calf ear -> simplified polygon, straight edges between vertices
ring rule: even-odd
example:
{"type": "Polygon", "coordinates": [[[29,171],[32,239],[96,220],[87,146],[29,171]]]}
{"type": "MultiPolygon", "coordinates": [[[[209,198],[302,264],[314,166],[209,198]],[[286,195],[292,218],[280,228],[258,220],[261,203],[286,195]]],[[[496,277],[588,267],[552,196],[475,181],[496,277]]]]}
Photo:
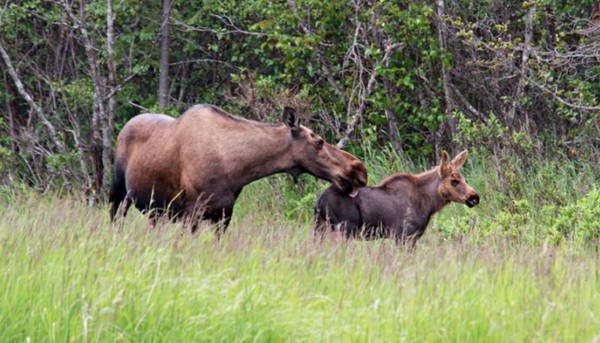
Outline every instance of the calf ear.
{"type": "Polygon", "coordinates": [[[468,157],[468,153],[467,150],[464,150],[455,157],[450,164],[451,164],[454,169],[457,170],[461,168],[462,168],[468,157]]]}
{"type": "Polygon", "coordinates": [[[283,111],[283,120],[286,125],[290,128],[296,128],[298,125],[296,111],[294,108],[288,107],[286,106],[283,111]]]}
{"type": "Polygon", "coordinates": [[[446,151],[442,151],[441,155],[440,160],[439,170],[441,177],[445,177],[451,174],[451,168],[448,162],[449,158],[449,156],[447,152],[446,151]]]}

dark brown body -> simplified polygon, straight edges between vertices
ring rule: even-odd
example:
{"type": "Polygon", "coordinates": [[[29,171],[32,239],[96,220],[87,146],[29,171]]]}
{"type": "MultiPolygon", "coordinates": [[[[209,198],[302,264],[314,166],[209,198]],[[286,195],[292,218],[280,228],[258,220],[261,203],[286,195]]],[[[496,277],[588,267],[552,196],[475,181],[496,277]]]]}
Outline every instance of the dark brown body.
{"type": "Polygon", "coordinates": [[[286,124],[274,125],[252,121],[231,115],[214,106],[197,104],[177,119],[161,114],[143,114],[130,119],[118,136],[113,183],[110,199],[111,205],[111,219],[115,216],[119,207],[123,204],[125,214],[131,202],[142,211],[152,210],[154,216],[167,212],[172,217],[187,215],[197,219],[208,219],[214,222],[223,220],[226,227],[231,218],[234,202],[245,185],[259,178],[280,172],[288,172],[294,175],[304,172],[332,181],[342,191],[347,192],[366,183],[366,170],[361,162],[353,156],[326,143],[307,128],[297,125],[294,110],[286,109],[286,124]]]}
{"type": "Polygon", "coordinates": [[[322,233],[329,226],[345,233],[347,237],[358,237],[366,239],[387,238],[394,238],[399,241],[409,240],[414,242],[423,235],[432,216],[446,205],[452,201],[464,203],[471,207],[479,203],[479,197],[475,190],[468,185],[458,171],[466,158],[466,152],[463,156],[459,155],[451,164],[447,164],[447,156],[442,158],[442,165],[418,175],[402,174],[396,174],[389,177],[376,187],[368,187],[360,188],[356,196],[352,197],[331,187],[324,192],[318,200],[315,211],[316,229],[317,233],[322,233]]]}

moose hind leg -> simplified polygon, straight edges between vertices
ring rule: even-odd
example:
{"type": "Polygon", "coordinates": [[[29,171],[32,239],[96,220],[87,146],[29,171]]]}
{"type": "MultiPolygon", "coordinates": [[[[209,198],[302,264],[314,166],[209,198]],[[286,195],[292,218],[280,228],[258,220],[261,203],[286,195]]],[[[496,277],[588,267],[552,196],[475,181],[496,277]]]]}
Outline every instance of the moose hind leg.
{"type": "MultiPolygon", "coordinates": [[[[126,201],[127,191],[125,179],[125,173],[120,163],[117,160],[114,165],[111,187],[109,195],[110,211],[110,217],[111,221],[114,221],[122,202],[126,201]]],[[[123,215],[127,214],[125,212],[123,215]]]]}
{"type": "Polygon", "coordinates": [[[132,204],[132,200],[128,197],[130,196],[125,196],[125,197],[119,206],[119,207],[116,212],[116,217],[125,218],[128,212],[128,211],[132,204]]]}

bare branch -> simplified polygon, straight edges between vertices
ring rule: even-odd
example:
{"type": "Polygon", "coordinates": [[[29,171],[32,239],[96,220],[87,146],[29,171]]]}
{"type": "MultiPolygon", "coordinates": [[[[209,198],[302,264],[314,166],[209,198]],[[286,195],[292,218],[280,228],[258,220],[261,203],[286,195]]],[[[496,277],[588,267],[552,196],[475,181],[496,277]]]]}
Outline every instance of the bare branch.
{"type": "Polygon", "coordinates": [[[131,101],[128,101],[129,104],[139,109],[140,109],[145,112],[150,113],[151,111],[151,110],[143,106],[138,104],[131,101]]]}
{"type": "Polygon", "coordinates": [[[471,104],[464,96],[454,85],[450,85],[452,92],[460,101],[466,108],[466,109],[482,121],[482,122],[487,123],[487,121],[486,117],[471,104]]]}
{"type": "Polygon", "coordinates": [[[201,62],[213,63],[222,64],[232,69],[234,69],[238,71],[242,69],[241,68],[230,63],[226,61],[216,59],[208,58],[199,58],[195,59],[189,59],[171,63],[169,64],[172,66],[184,64],[195,63],[203,63],[201,62]]]}
{"type": "Polygon", "coordinates": [[[103,98],[103,102],[112,98],[119,92],[120,92],[127,83],[137,76],[137,74],[131,74],[126,77],[117,85],[113,87],[112,88],[110,92],[103,98]]]}
{"type": "MultiPolygon", "coordinates": [[[[376,66],[372,69],[365,91],[361,95],[359,101],[359,106],[351,120],[343,136],[336,145],[339,148],[343,148],[347,143],[351,134],[362,119],[366,105],[366,99],[371,95],[377,75],[376,66]]],[[[385,65],[394,52],[404,47],[404,43],[394,43],[388,42],[386,45],[385,52],[382,58],[377,64],[380,65],[385,65]]]]}
{"type": "Polygon", "coordinates": [[[565,100],[558,95],[556,90],[553,91],[538,83],[532,79],[533,78],[528,77],[528,81],[546,93],[552,96],[556,100],[562,104],[566,106],[571,108],[578,109],[586,111],[600,111],[600,106],[589,106],[577,104],[574,104],[565,100]]]}
{"type": "Polygon", "coordinates": [[[259,37],[268,36],[268,34],[260,32],[250,31],[244,30],[239,28],[230,21],[232,20],[224,16],[212,15],[211,16],[219,19],[231,29],[227,30],[216,30],[212,28],[199,26],[193,26],[188,24],[183,21],[179,20],[174,20],[175,24],[185,29],[190,31],[201,32],[205,32],[215,34],[238,34],[254,36],[259,37]],[[228,20],[224,19],[227,18],[228,20]]]}
{"type": "Polygon", "coordinates": [[[46,117],[42,109],[34,100],[30,93],[25,88],[19,76],[14,68],[11,60],[9,56],[6,52],[1,41],[0,42],[0,54],[7,68],[8,72],[16,86],[19,93],[26,101],[31,109],[40,119],[46,128],[51,139],[61,153],[65,153],[65,148],[62,142],[58,138],[55,127],[53,125],[46,117]]]}

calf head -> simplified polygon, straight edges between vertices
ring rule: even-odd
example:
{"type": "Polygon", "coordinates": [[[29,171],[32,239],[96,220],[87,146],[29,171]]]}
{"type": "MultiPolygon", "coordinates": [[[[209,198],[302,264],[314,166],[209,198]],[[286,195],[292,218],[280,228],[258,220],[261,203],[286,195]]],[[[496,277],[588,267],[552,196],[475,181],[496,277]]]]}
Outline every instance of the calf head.
{"type": "Polygon", "coordinates": [[[442,198],[449,202],[454,202],[463,203],[471,208],[479,204],[480,197],[474,188],[467,184],[464,177],[460,172],[460,170],[467,159],[468,155],[467,150],[464,150],[455,157],[452,161],[448,162],[449,158],[447,151],[443,151],[441,155],[439,167],[439,173],[441,180],[438,187],[438,191],[442,198]]]}

